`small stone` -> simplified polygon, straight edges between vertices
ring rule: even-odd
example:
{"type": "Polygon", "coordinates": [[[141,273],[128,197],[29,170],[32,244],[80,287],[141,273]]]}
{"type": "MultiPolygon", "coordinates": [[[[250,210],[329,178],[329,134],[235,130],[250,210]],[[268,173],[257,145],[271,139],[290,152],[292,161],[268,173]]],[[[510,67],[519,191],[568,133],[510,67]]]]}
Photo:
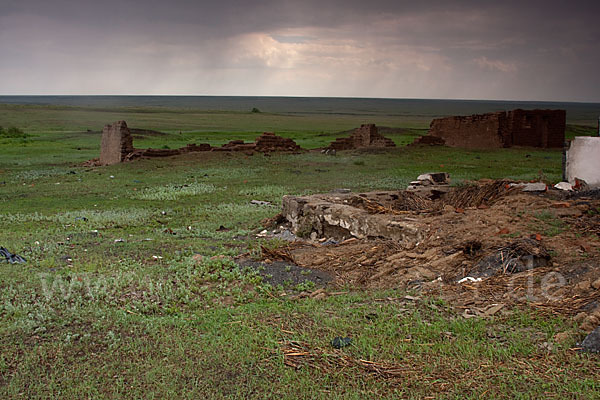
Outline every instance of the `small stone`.
{"type": "Polygon", "coordinates": [[[336,337],[331,341],[331,345],[336,349],[339,349],[347,346],[351,344],[353,340],[349,337],[336,337]]]}
{"type": "Polygon", "coordinates": [[[570,337],[570,333],[566,331],[564,332],[560,332],[556,334],[555,333],[554,340],[557,343],[562,343],[569,339],[570,337]]]}
{"type": "Polygon", "coordinates": [[[591,285],[589,280],[585,280],[578,283],[575,288],[577,290],[585,292],[590,290],[591,289],[591,285]]]}
{"type": "Polygon", "coordinates": [[[587,313],[583,312],[580,312],[573,318],[575,322],[580,323],[584,321],[587,317],[587,313]]]}
{"type": "Polygon", "coordinates": [[[596,353],[600,352],[600,327],[596,327],[583,341],[581,344],[582,351],[596,353]]]}
{"type": "Polygon", "coordinates": [[[448,213],[453,212],[455,212],[456,209],[451,205],[445,205],[443,208],[444,212],[448,213]]]}
{"type": "Polygon", "coordinates": [[[545,350],[549,352],[553,351],[554,349],[554,345],[550,342],[543,342],[538,345],[538,348],[541,350],[545,350]]]}
{"type": "Polygon", "coordinates": [[[593,325],[596,326],[600,323],[600,319],[596,316],[594,315],[590,315],[586,318],[585,322],[588,322],[593,325]]]}
{"type": "Polygon", "coordinates": [[[594,289],[600,289],[600,278],[598,278],[598,279],[594,281],[591,285],[594,289]]]}
{"type": "Polygon", "coordinates": [[[585,332],[589,332],[593,331],[596,327],[597,326],[586,320],[580,327],[581,330],[585,332]]]}

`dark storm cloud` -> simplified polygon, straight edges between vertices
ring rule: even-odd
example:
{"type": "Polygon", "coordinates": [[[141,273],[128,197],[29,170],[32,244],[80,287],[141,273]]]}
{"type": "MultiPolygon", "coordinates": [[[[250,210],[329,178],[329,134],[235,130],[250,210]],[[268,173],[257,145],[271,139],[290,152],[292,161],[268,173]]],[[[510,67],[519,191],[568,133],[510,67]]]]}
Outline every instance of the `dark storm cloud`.
{"type": "Polygon", "coordinates": [[[600,8],[599,2],[531,1],[422,1],[249,1],[227,0],[215,2],[179,1],[115,1],[115,0],[4,1],[0,14],[0,47],[5,61],[0,66],[0,91],[6,93],[66,92],[71,93],[152,93],[320,95],[407,97],[492,98],[579,100],[600,100],[600,80],[595,72],[600,62],[600,28],[596,21],[600,8]]]}

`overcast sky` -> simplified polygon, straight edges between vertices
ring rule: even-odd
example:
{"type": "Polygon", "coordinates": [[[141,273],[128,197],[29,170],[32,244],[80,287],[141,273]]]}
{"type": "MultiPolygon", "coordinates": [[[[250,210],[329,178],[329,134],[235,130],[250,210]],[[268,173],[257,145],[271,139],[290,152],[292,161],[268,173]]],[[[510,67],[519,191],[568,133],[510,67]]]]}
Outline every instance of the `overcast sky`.
{"type": "Polygon", "coordinates": [[[0,94],[159,94],[324,96],[543,100],[600,102],[600,1],[513,0],[479,1],[281,0],[0,0],[0,94]]]}

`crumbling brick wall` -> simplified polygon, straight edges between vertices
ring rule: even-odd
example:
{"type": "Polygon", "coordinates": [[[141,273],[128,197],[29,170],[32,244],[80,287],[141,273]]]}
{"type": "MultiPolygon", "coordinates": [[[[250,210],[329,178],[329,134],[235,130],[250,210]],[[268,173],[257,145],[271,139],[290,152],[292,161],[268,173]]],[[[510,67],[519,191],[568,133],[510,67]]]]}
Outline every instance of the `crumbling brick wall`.
{"type": "MultiPolygon", "coordinates": [[[[133,136],[125,121],[119,121],[105,125],[102,133],[100,157],[98,163],[101,165],[110,165],[145,157],[143,158],[165,157],[183,154],[192,152],[211,151],[211,146],[207,144],[189,144],[184,147],[177,149],[155,149],[151,148],[145,149],[135,149],[133,146],[133,136]]],[[[134,132],[150,132],[153,134],[161,134],[160,132],[137,129],[133,129],[134,132]]]]}
{"type": "Polygon", "coordinates": [[[100,165],[110,165],[119,163],[126,159],[128,155],[134,151],[133,144],[133,139],[125,121],[118,121],[114,123],[105,125],[102,132],[100,159],[100,165]]]}
{"type": "Polygon", "coordinates": [[[566,110],[526,110],[518,109],[508,112],[508,118],[510,125],[509,132],[510,138],[506,137],[504,142],[516,146],[526,146],[548,148],[557,148],[564,147],[566,122],[566,110]]]}
{"type": "Polygon", "coordinates": [[[487,148],[503,147],[503,142],[501,126],[505,124],[506,113],[502,112],[479,115],[465,116],[457,116],[438,119],[434,119],[431,123],[428,135],[434,136],[442,138],[447,146],[454,147],[487,148]]]}
{"type": "MultiPolygon", "coordinates": [[[[458,116],[435,119],[431,123],[428,136],[440,138],[448,146],[453,147],[476,148],[492,148],[518,146],[526,146],[547,148],[562,147],[564,143],[566,120],[566,110],[527,110],[517,109],[509,112],[499,112],[468,116],[458,116]]],[[[425,143],[425,141],[417,139],[416,143],[425,143]]]]}
{"type": "Polygon", "coordinates": [[[297,151],[301,150],[300,146],[295,143],[292,139],[288,138],[284,138],[275,134],[271,132],[265,132],[255,140],[256,150],[261,152],[282,151],[297,151]]]}
{"type": "Polygon", "coordinates": [[[395,143],[390,139],[379,134],[375,124],[364,124],[359,128],[358,128],[348,137],[338,138],[330,144],[329,148],[337,150],[347,150],[368,147],[395,147],[395,143]]]}
{"type": "Polygon", "coordinates": [[[302,150],[300,146],[295,143],[292,139],[282,137],[270,132],[264,132],[261,136],[257,137],[254,143],[246,143],[242,140],[235,140],[231,141],[219,148],[213,148],[212,151],[256,151],[265,153],[270,152],[280,151],[284,152],[289,151],[293,152],[302,150]]]}

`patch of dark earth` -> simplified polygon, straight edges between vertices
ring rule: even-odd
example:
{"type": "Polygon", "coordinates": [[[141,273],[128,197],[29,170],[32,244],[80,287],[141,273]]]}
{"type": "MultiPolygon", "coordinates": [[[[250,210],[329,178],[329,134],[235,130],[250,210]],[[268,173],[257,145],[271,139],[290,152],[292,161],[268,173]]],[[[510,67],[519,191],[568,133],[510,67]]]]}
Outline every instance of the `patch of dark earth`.
{"type": "Polygon", "coordinates": [[[303,268],[291,263],[283,261],[275,261],[268,263],[248,259],[238,260],[238,265],[252,269],[258,272],[264,279],[264,281],[274,286],[280,285],[287,289],[292,288],[297,285],[308,281],[313,282],[316,287],[323,287],[333,280],[332,276],[326,272],[322,271],[303,268]]]}

